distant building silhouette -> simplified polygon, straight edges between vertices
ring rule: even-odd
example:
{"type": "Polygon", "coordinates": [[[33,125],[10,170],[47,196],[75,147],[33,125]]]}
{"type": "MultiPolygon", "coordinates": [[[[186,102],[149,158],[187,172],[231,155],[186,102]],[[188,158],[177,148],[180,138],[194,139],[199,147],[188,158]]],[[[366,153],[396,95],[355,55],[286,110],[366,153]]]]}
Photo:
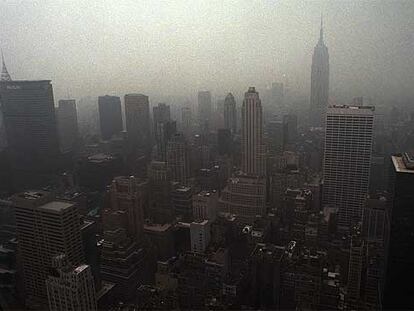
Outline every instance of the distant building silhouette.
{"type": "Polygon", "coordinates": [[[212,104],[211,93],[208,91],[200,91],[198,94],[198,109],[199,125],[202,133],[208,133],[209,130],[212,125],[212,104]]]}
{"type": "Polygon", "coordinates": [[[226,97],[224,103],[224,128],[230,130],[233,135],[237,132],[237,115],[236,102],[232,93],[229,93],[226,97]]]}
{"type": "Polygon", "coordinates": [[[192,126],[193,126],[192,112],[190,107],[183,107],[181,111],[181,127],[182,131],[188,140],[192,135],[193,130],[192,126]]]}
{"type": "Polygon", "coordinates": [[[323,30],[322,19],[321,21],[320,36],[317,45],[315,46],[312,60],[311,77],[311,87],[310,110],[311,126],[318,127],[324,126],[324,115],[328,106],[329,86],[329,56],[328,49],[323,40],[323,30]]]}
{"type": "Polygon", "coordinates": [[[141,94],[126,94],[125,97],[125,107],[126,123],[126,127],[128,134],[128,139],[130,142],[131,146],[142,149],[149,152],[150,144],[150,117],[149,100],[148,96],[141,94]]]}
{"type": "Polygon", "coordinates": [[[327,111],[323,173],[324,181],[322,202],[326,206],[339,207],[339,216],[338,225],[344,228],[350,229],[353,224],[361,221],[362,213],[369,187],[369,182],[373,137],[374,107],[342,106],[330,106],[327,111]]]}
{"type": "Polygon", "coordinates": [[[171,138],[167,145],[167,166],[171,174],[172,181],[178,182],[185,185],[189,176],[189,150],[187,141],[182,133],[178,133],[171,137],[171,138]]]}
{"type": "Polygon", "coordinates": [[[170,106],[166,105],[167,104],[160,103],[157,107],[153,107],[153,113],[154,133],[156,145],[156,155],[159,161],[166,161],[166,151],[167,143],[176,132],[176,121],[171,121],[170,112],[170,106]]]}
{"type": "Polygon", "coordinates": [[[109,140],[113,136],[118,134],[123,130],[122,119],[122,114],[121,101],[119,97],[106,95],[107,96],[99,96],[98,101],[99,114],[100,122],[101,136],[103,140],[109,140]]]}
{"type": "Polygon", "coordinates": [[[153,161],[148,165],[149,189],[150,187],[149,200],[148,217],[157,223],[162,223],[171,222],[173,218],[173,211],[171,205],[171,188],[172,190],[171,175],[169,169],[166,162],[158,161],[153,161]]]}
{"type": "Polygon", "coordinates": [[[57,118],[59,133],[59,137],[60,149],[62,153],[70,152],[74,150],[78,142],[79,136],[78,124],[76,104],[75,100],[59,100],[59,105],[57,109],[57,118]]]}

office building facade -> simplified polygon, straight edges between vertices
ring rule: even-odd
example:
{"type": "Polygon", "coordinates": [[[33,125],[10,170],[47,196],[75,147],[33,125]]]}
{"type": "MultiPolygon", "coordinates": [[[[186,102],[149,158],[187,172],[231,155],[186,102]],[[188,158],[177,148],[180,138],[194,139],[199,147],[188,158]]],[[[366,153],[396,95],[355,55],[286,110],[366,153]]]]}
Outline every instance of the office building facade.
{"type": "Polygon", "coordinates": [[[368,193],[372,150],[374,117],[374,107],[365,106],[361,107],[355,106],[332,106],[327,109],[323,173],[324,181],[322,202],[326,206],[330,206],[339,208],[339,216],[338,225],[344,228],[346,227],[351,228],[352,224],[356,223],[361,221],[363,209],[366,197],[368,193]]]}
{"type": "Polygon", "coordinates": [[[54,257],[61,254],[65,255],[68,261],[74,265],[78,265],[85,261],[82,246],[79,216],[76,203],[67,201],[55,200],[52,193],[41,191],[29,191],[16,194],[12,197],[12,203],[15,207],[16,229],[21,264],[26,306],[44,308],[47,304],[46,280],[48,276],[48,270],[54,257]]]}

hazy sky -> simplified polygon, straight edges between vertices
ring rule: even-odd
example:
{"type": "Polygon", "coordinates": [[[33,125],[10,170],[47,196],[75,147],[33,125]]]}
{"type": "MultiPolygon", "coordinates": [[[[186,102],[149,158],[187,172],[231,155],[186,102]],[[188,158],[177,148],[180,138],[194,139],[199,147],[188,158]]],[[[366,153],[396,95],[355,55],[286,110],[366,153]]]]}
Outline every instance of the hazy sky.
{"type": "Polygon", "coordinates": [[[325,39],[330,55],[330,97],[339,101],[362,95],[378,98],[414,97],[414,1],[319,1],[267,0],[170,0],[166,1],[150,0],[0,0],[0,44],[4,51],[9,71],[14,79],[52,79],[57,100],[68,93],[75,98],[88,95],[94,96],[108,93],[122,95],[127,92],[142,92],[151,96],[192,95],[199,89],[209,89],[218,96],[230,91],[241,93],[251,84],[262,88],[274,81],[283,80],[282,75],[286,74],[292,91],[304,95],[309,93],[311,56],[319,35],[320,14],[324,17],[325,39]]]}

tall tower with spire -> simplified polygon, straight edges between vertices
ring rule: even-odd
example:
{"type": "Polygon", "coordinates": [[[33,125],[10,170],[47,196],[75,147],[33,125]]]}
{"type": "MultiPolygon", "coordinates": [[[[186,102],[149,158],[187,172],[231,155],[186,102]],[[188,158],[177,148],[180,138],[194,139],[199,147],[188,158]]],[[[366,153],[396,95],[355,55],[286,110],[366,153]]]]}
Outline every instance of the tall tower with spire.
{"type": "Polygon", "coordinates": [[[10,74],[8,73],[4,58],[3,51],[1,51],[2,61],[2,69],[0,79],[0,81],[10,81],[12,80],[10,74]]]}
{"type": "Polygon", "coordinates": [[[323,40],[323,21],[321,16],[320,36],[317,45],[315,46],[312,60],[311,75],[311,88],[310,109],[311,125],[317,127],[324,126],[324,118],[328,104],[329,88],[329,56],[328,49],[323,40]]]}

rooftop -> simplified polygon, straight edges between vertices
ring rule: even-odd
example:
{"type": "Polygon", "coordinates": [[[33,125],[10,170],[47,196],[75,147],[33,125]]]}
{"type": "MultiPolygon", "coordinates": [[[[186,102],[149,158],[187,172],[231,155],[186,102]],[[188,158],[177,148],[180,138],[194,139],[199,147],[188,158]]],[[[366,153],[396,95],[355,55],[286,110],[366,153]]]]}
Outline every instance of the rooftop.
{"type": "Polygon", "coordinates": [[[203,190],[202,192],[201,190],[201,192],[197,194],[197,196],[202,197],[209,197],[216,194],[217,193],[216,190],[208,191],[203,190]]]}
{"type": "Polygon", "coordinates": [[[409,173],[414,174],[414,161],[413,154],[411,153],[406,153],[402,155],[396,155],[391,157],[396,172],[401,173],[409,173]]]}
{"type": "Polygon", "coordinates": [[[17,196],[20,198],[27,200],[35,200],[40,199],[50,194],[49,193],[49,192],[39,190],[41,191],[39,191],[30,190],[18,194],[17,196]]]}
{"type": "Polygon", "coordinates": [[[2,83],[9,84],[32,83],[49,83],[52,81],[50,80],[20,80],[4,81],[4,80],[0,82],[2,83]]]}
{"type": "Polygon", "coordinates": [[[64,201],[51,201],[39,207],[41,209],[51,211],[60,212],[74,205],[72,202],[64,201]]]}
{"type": "Polygon", "coordinates": [[[182,186],[176,189],[175,190],[175,191],[182,192],[186,192],[191,190],[191,187],[186,186],[182,186]]]}
{"type": "Polygon", "coordinates": [[[365,106],[345,105],[329,105],[328,108],[327,112],[329,113],[348,114],[371,114],[375,111],[375,107],[373,106],[365,106]]]}
{"type": "Polygon", "coordinates": [[[88,161],[96,163],[106,162],[114,159],[114,157],[110,155],[102,153],[99,153],[88,157],[88,161]]]}
{"type": "Polygon", "coordinates": [[[84,264],[83,264],[79,266],[74,269],[74,273],[77,274],[81,273],[83,271],[88,268],[88,265],[84,264]]]}
{"type": "Polygon", "coordinates": [[[164,223],[166,224],[144,224],[144,229],[145,231],[160,232],[164,232],[168,230],[172,227],[172,225],[168,223],[164,223]]]}

